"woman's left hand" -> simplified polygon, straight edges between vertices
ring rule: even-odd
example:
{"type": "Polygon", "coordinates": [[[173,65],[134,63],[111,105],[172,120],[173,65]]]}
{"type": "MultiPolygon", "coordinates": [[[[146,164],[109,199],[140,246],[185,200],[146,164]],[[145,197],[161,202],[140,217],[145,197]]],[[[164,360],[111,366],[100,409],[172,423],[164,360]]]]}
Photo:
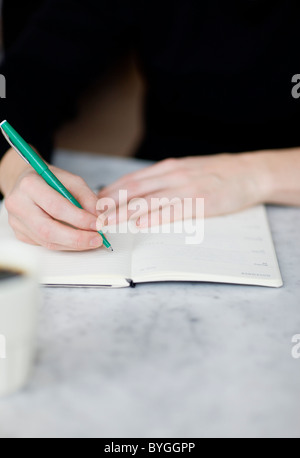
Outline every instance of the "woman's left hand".
{"type": "MultiPolygon", "coordinates": [[[[184,198],[203,198],[205,207],[205,217],[233,213],[264,201],[267,195],[268,187],[268,170],[265,162],[264,156],[259,153],[242,153],[238,154],[221,154],[212,156],[190,157],[175,159],[168,159],[137,172],[125,176],[101,191],[98,198],[109,198],[114,200],[117,210],[120,204],[119,197],[119,190],[128,192],[128,202],[133,199],[142,198],[146,200],[148,207],[140,217],[139,226],[144,227],[152,225],[162,213],[162,209],[154,205],[151,206],[151,198],[168,199],[178,198],[178,202],[183,202],[184,198]]],[[[114,224],[120,221],[111,208],[103,214],[103,221],[107,216],[108,224],[114,224]]],[[[189,214],[184,217],[195,217],[195,205],[189,214]]],[[[178,219],[182,213],[174,211],[172,219],[178,219]]]]}

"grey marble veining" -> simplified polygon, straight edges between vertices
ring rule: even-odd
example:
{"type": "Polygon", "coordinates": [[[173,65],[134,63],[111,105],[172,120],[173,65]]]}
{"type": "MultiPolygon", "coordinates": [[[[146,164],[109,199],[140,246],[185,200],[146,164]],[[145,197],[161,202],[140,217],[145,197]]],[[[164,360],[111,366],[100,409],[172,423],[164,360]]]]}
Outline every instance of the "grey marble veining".
{"type": "MultiPolygon", "coordinates": [[[[111,290],[95,289],[44,289],[40,316],[37,363],[30,383],[25,390],[0,402],[0,437],[209,437],[214,436],[233,437],[300,437],[300,361],[291,358],[292,336],[300,333],[300,209],[271,207],[268,212],[285,286],[281,289],[211,284],[168,284],[140,285],[134,289],[111,290]]],[[[56,160],[57,164],[85,177],[92,187],[108,183],[124,173],[142,167],[138,161],[121,160],[73,155],[62,152],[56,160]]]]}

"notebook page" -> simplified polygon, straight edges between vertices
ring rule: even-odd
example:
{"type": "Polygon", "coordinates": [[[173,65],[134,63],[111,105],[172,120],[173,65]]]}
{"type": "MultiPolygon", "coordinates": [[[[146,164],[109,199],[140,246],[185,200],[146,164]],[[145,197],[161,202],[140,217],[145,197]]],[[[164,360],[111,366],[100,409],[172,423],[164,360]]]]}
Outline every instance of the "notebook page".
{"type": "Polygon", "coordinates": [[[197,245],[187,245],[185,241],[186,233],[176,234],[140,234],[136,237],[132,261],[132,277],[135,282],[153,281],[182,280],[249,284],[282,287],[282,281],[264,206],[258,206],[237,214],[209,219],[205,220],[204,229],[205,229],[203,242],[197,245]]]}
{"type": "MultiPolygon", "coordinates": [[[[130,279],[131,271],[131,257],[133,241],[133,236],[130,234],[106,234],[114,249],[113,253],[104,248],[98,250],[86,252],[59,252],[49,251],[41,247],[33,247],[33,251],[35,251],[40,260],[41,272],[41,283],[47,285],[82,285],[128,286],[127,278],[130,279]]],[[[3,204],[0,213],[0,239],[15,239],[14,234],[8,223],[8,219],[7,212],[3,204]]]]}
{"type": "Polygon", "coordinates": [[[42,284],[53,285],[62,284],[66,285],[123,286],[128,286],[126,279],[131,279],[131,269],[132,237],[122,234],[109,234],[108,232],[107,236],[115,252],[110,252],[105,247],[94,251],[71,253],[73,252],[52,252],[39,248],[43,265],[42,270],[42,284]]]}

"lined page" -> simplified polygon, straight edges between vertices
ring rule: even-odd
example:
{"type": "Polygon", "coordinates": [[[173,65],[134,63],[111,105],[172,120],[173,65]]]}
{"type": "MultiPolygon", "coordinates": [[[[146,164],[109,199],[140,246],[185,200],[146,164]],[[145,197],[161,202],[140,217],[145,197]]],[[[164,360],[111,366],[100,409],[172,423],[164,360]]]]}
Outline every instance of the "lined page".
{"type": "Polygon", "coordinates": [[[42,280],[43,284],[52,285],[62,284],[66,285],[115,286],[128,286],[126,279],[131,279],[131,270],[132,238],[122,234],[109,234],[108,232],[107,236],[115,251],[111,252],[104,247],[96,250],[85,252],[52,252],[39,248],[42,262],[42,280]]]}
{"type": "MultiPolygon", "coordinates": [[[[178,234],[111,234],[107,235],[115,251],[112,253],[103,248],[95,251],[81,253],[51,252],[39,247],[34,248],[41,261],[41,269],[42,283],[53,285],[83,285],[128,286],[126,279],[131,279],[135,282],[166,281],[199,281],[248,284],[278,287],[283,285],[264,206],[259,206],[237,214],[205,220],[205,232],[203,242],[196,245],[187,245],[185,237],[191,235],[185,232],[178,234]]],[[[0,238],[15,238],[7,222],[7,213],[3,205],[0,215],[0,238]]],[[[195,223],[191,221],[189,230],[195,223]]]]}
{"type": "Polygon", "coordinates": [[[260,285],[277,287],[282,286],[282,280],[269,227],[265,208],[261,205],[236,214],[208,219],[204,223],[204,241],[196,245],[186,245],[185,240],[187,233],[175,234],[140,234],[136,237],[132,261],[132,275],[135,282],[153,281],[182,280],[232,283],[260,285]]]}

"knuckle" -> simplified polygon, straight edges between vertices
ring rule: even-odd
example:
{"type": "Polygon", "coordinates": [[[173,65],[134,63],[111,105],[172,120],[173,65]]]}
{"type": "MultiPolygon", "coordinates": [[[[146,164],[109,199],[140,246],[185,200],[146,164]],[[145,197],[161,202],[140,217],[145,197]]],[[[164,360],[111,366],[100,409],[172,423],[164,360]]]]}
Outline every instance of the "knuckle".
{"type": "Polygon", "coordinates": [[[18,206],[18,201],[13,194],[9,196],[5,199],[5,204],[6,208],[9,213],[13,213],[17,210],[18,206]]]}
{"type": "Polygon", "coordinates": [[[32,175],[27,175],[21,180],[20,185],[20,190],[25,193],[29,193],[30,192],[34,189],[36,180],[35,181],[35,177],[32,175]]]}
{"type": "Polygon", "coordinates": [[[176,168],[178,166],[179,160],[175,158],[168,158],[164,160],[163,161],[163,165],[167,167],[168,168],[176,168]]]}

